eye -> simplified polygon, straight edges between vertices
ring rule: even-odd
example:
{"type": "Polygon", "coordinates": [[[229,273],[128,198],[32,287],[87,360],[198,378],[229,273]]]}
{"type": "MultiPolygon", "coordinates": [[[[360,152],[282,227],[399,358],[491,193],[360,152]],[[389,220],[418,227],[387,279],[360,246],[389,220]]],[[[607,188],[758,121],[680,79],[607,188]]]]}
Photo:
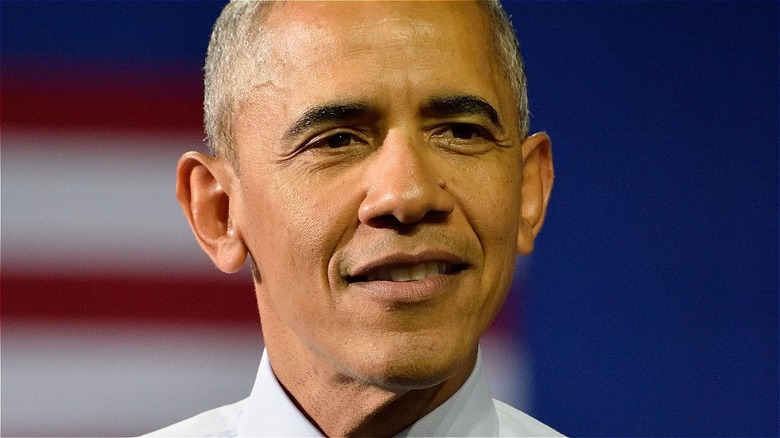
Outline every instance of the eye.
{"type": "Polygon", "coordinates": [[[464,140],[470,140],[476,137],[484,137],[484,136],[478,127],[472,125],[464,124],[455,124],[450,127],[450,131],[453,138],[464,140]]]}
{"type": "Polygon", "coordinates": [[[476,124],[464,123],[453,123],[441,127],[433,133],[433,137],[443,140],[453,142],[469,142],[487,140],[492,141],[493,137],[487,129],[476,124]]]}
{"type": "Polygon", "coordinates": [[[430,141],[435,145],[445,150],[459,154],[468,155],[476,155],[488,152],[496,146],[496,139],[492,132],[486,127],[476,123],[455,122],[441,125],[435,128],[430,135],[430,141]]]}
{"type": "Polygon", "coordinates": [[[351,134],[341,132],[343,133],[337,133],[328,137],[324,139],[324,142],[327,147],[334,148],[338,148],[342,147],[347,146],[353,142],[354,138],[351,134]]]}
{"type": "Polygon", "coordinates": [[[308,144],[308,148],[320,148],[337,149],[346,147],[351,145],[365,143],[357,136],[349,132],[340,131],[316,138],[308,144]]]}

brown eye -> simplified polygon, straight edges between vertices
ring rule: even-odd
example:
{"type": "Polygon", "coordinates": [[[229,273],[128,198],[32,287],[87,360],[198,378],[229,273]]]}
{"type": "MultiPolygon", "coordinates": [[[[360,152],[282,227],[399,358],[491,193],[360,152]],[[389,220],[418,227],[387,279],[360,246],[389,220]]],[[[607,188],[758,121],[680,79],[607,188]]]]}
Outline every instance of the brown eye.
{"type": "Polygon", "coordinates": [[[337,133],[325,139],[325,145],[330,148],[338,148],[342,147],[347,146],[352,143],[353,139],[353,135],[346,133],[337,133]]]}
{"type": "Polygon", "coordinates": [[[360,146],[364,146],[368,144],[367,140],[359,131],[355,131],[343,129],[335,129],[324,133],[305,143],[300,150],[315,151],[318,153],[326,153],[331,150],[334,153],[341,153],[345,151],[353,149],[360,146]]]}
{"type": "Polygon", "coordinates": [[[464,124],[456,124],[451,126],[451,130],[452,136],[457,139],[469,140],[481,135],[476,128],[470,125],[464,124]]]}

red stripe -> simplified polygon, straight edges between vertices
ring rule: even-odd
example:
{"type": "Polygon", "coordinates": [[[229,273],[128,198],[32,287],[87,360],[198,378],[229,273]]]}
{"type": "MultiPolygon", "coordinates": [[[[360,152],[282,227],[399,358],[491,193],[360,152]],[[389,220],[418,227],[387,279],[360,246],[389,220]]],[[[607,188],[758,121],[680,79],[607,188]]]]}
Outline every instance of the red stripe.
{"type": "Polygon", "coordinates": [[[253,287],[249,278],[240,282],[232,280],[182,280],[169,278],[64,276],[60,277],[40,277],[20,275],[4,275],[0,282],[2,289],[2,318],[90,319],[113,320],[148,320],[194,322],[221,322],[225,323],[258,321],[258,317],[253,287]]]}
{"type": "Polygon", "coordinates": [[[3,70],[0,78],[2,118],[2,127],[45,128],[95,129],[167,131],[202,129],[202,80],[200,70],[193,67],[175,66],[146,69],[133,65],[80,65],[25,62],[3,63],[3,70]]]}

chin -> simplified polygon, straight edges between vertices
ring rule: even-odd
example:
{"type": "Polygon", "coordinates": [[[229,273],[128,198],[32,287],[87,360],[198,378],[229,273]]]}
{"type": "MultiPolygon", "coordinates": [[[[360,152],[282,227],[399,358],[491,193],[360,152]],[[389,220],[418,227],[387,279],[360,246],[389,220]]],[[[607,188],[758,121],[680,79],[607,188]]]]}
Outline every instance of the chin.
{"type": "Polygon", "coordinates": [[[396,391],[403,391],[425,389],[438,385],[448,380],[460,372],[469,371],[476,356],[476,345],[472,348],[416,348],[414,346],[407,345],[399,349],[391,349],[364,355],[362,363],[358,366],[357,375],[363,380],[384,388],[396,391]]]}

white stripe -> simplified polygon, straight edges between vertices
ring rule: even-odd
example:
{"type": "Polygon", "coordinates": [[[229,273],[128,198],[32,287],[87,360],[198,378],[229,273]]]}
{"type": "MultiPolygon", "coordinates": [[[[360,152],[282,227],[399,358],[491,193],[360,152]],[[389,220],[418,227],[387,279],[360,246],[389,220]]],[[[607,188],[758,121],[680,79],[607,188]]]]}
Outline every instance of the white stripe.
{"type": "Polygon", "coordinates": [[[248,396],[263,348],[259,325],[233,327],[211,324],[129,325],[74,321],[59,321],[55,324],[19,321],[3,321],[3,393],[2,436],[137,436],[223,404],[232,403],[248,396]]]}
{"type": "Polygon", "coordinates": [[[216,273],[216,269],[197,246],[175,198],[175,170],[178,157],[186,150],[199,148],[202,142],[197,135],[173,135],[163,136],[115,134],[59,135],[35,132],[10,132],[6,129],[3,133],[2,191],[3,199],[2,235],[3,271],[11,272],[61,273],[66,272],[111,273],[157,273],[171,275],[191,275],[197,272],[216,273]]]}

